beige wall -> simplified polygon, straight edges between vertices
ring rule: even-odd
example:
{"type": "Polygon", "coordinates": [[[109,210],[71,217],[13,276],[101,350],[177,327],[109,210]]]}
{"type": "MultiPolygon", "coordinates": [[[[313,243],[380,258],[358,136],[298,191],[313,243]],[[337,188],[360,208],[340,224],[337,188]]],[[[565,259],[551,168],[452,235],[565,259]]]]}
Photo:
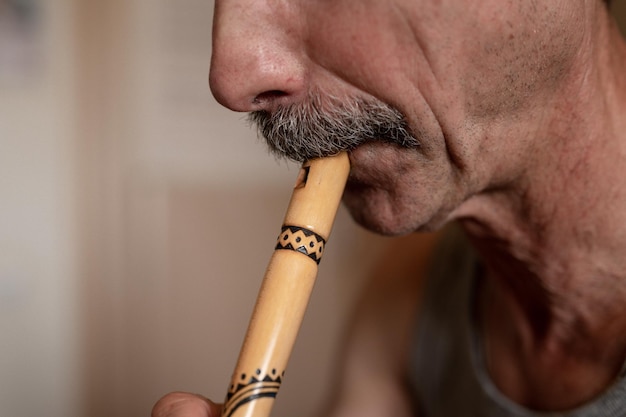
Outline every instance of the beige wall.
{"type": "MultiPolygon", "coordinates": [[[[117,417],[148,415],[152,403],[166,391],[181,390],[200,392],[219,400],[224,395],[263,270],[269,257],[296,172],[295,166],[274,161],[239,116],[220,108],[211,98],[206,83],[210,43],[211,0],[48,0],[45,4],[31,72],[15,69],[7,71],[0,51],[0,308],[0,416],[117,417]]],[[[334,354],[361,277],[384,240],[357,229],[342,210],[276,408],[275,416],[311,415],[332,381],[334,354]]],[[[615,0],[614,8],[626,16],[625,0],[615,0]]]]}
{"type": "Polygon", "coordinates": [[[23,417],[41,415],[60,417],[78,416],[80,412],[80,337],[78,323],[80,312],[77,307],[78,287],[76,244],[76,206],[74,128],[74,48],[71,28],[66,24],[72,21],[69,1],[57,0],[53,5],[43,1],[45,8],[40,10],[38,30],[31,30],[4,14],[0,23],[0,415],[23,417]]]}

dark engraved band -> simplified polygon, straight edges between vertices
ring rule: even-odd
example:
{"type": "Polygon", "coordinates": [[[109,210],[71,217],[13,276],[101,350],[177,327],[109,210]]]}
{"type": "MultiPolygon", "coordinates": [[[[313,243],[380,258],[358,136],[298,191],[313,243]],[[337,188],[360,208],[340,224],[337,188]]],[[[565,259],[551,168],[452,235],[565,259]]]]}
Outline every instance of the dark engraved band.
{"type": "MultiPolygon", "coordinates": [[[[248,403],[261,398],[275,398],[281,385],[283,374],[276,376],[276,370],[272,370],[273,376],[267,375],[261,379],[260,377],[261,371],[257,370],[256,372],[259,377],[251,376],[247,382],[237,384],[232,386],[227,395],[224,409],[223,416],[227,417],[231,417],[238,408],[248,403]]],[[[246,374],[241,375],[242,380],[246,380],[246,374]]]]}
{"type": "Polygon", "coordinates": [[[283,226],[275,248],[276,250],[280,249],[291,250],[304,254],[319,264],[321,260],[326,242],[321,236],[312,231],[301,227],[285,225],[283,226]]]}

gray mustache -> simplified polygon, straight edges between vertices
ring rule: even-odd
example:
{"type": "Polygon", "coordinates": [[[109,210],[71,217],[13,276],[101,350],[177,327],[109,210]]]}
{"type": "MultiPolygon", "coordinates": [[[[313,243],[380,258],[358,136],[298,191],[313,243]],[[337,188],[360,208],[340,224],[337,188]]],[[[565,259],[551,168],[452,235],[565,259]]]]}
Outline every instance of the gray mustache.
{"type": "Polygon", "coordinates": [[[381,101],[360,99],[344,100],[324,98],[320,95],[314,95],[304,102],[280,107],[271,112],[263,110],[250,113],[247,119],[258,128],[259,135],[265,139],[271,151],[279,157],[302,162],[310,159],[334,155],[341,151],[349,151],[368,141],[381,141],[395,144],[407,148],[415,148],[421,145],[411,132],[403,115],[397,110],[381,101]]]}

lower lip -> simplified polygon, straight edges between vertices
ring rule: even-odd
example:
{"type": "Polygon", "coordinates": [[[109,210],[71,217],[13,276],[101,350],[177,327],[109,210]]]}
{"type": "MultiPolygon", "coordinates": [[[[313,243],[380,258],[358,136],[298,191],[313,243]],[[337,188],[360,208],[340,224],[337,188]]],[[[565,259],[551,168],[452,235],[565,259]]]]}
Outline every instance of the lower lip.
{"type": "Polygon", "coordinates": [[[377,177],[374,173],[376,172],[374,159],[377,151],[383,144],[375,142],[367,142],[348,152],[350,164],[350,174],[348,180],[348,182],[354,185],[359,184],[363,185],[367,184],[371,184],[377,181],[377,177]]]}
{"type": "Polygon", "coordinates": [[[376,187],[386,187],[389,183],[394,182],[401,173],[411,169],[415,166],[416,162],[420,160],[420,153],[418,149],[412,149],[401,147],[395,144],[381,141],[371,141],[363,144],[352,150],[348,153],[351,166],[349,182],[376,187]]]}

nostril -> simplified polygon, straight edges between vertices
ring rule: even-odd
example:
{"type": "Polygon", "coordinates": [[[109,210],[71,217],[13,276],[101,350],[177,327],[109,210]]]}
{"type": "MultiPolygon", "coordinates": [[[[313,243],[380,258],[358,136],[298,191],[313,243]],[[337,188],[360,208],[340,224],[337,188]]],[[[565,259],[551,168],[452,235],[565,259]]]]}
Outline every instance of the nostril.
{"type": "Polygon", "coordinates": [[[277,90],[270,90],[259,94],[253,99],[253,103],[257,105],[267,104],[288,95],[288,93],[283,91],[277,90]]]}

